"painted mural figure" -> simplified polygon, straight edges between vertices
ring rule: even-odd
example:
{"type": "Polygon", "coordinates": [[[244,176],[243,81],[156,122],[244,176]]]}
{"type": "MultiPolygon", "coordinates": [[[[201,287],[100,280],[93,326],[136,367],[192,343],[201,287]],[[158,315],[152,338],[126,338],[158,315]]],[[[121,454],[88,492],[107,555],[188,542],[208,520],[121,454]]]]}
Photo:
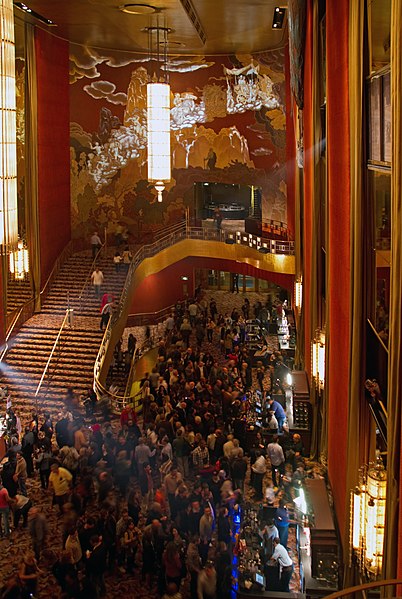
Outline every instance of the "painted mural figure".
{"type": "Polygon", "coordinates": [[[100,119],[98,131],[93,133],[93,140],[92,138],[93,145],[97,142],[103,145],[107,142],[110,137],[112,130],[120,127],[120,119],[116,116],[114,116],[110,110],[106,107],[102,107],[100,113],[100,119]]]}
{"type": "Polygon", "coordinates": [[[216,166],[217,156],[213,149],[211,148],[210,148],[206,159],[207,163],[207,166],[208,170],[212,170],[215,169],[216,166]]]}

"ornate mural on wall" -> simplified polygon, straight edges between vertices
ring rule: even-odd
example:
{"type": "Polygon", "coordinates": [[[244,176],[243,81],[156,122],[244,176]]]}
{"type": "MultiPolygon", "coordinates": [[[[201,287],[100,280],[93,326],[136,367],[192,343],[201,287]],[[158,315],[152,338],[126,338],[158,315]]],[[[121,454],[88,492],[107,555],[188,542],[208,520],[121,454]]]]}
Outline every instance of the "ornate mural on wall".
{"type": "Polygon", "coordinates": [[[74,236],[86,238],[95,230],[114,233],[117,227],[127,227],[133,241],[145,241],[144,236],[181,218],[185,208],[193,206],[194,184],[198,182],[234,183],[258,186],[262,191],[262,218],[286,222],[286,156],[284,50],[271,51],[254,56],[174,57],[169,59],[168,68],[171,88],[172,180],[166,187],[162,204],[158,203],[155,190],[147,181],[146,130],[146,110],[147,57],[139,54],[105,56],[94,50],[73,45],[70,50],[71,179],[72,227],[74,236]],[[216,154],[216,161],[212,168],[207,158],[211,150],[216,154]]]}

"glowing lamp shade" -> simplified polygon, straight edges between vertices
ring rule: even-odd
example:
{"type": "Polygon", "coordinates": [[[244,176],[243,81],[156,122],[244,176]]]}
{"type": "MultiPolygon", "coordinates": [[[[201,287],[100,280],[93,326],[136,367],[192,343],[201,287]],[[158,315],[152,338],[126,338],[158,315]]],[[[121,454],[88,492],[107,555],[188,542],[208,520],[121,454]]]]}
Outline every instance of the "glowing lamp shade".
{"type": "Polygon", "coordinates": [[[366,499],[366,506],[365,555],[364,554],[366,568],[370,573],[377,576],[381,572],[383,551],[385,523],[386,491],[386,472],[382,465],[377,465],[368,470],[366,488],[367,488],[366,499]]]}
{"type": "Polygon", "coordinates": [[[29,261],[28,250],[24,246],[23,242],[19,240],[18,244],[18,248],[10,253],[10,271],[14,276],[15,280],[24,280],[25,276],[29,271],[29,261]]]}
{"type": "Polygon", "coordinates": [[[354,550],[359,550],[361,546],[361,542],[364,530],[364,522],[365,500],[365,494],[363,490],[357,487],[352,495],[352,510],[353,508],[352,516],[353,520],[352,539],[352,546],[354,550]]]}
{"type": "Polygon", "coordinates": [[[295,306],[299,313],[302,307],[302,280],[300,279],[295,281],[295,306]]]}
{"type": "Polygon", "coordinates": [[[323,390],[325,383],[325,336],[323,332],[318,332],[316,339],[312,343],[312,375],[315,381],[318,388],[323,390]]]}
{"type": "Polygon", "coordinates": [[[148,180],[155,184],[155,188],[158,193],[158,201],[162,201],[162,193],[165,187],[163,183],[171,180],[171,157],[170,134],[170,88],[169,84],[163,83],[149,83],[147,86],[147,129],[148,151],[148,180]]]}
{"type": "Polygon", "coordinates": [[[16,147],[16,104],[15,81],[15,54],[13,0],[0,0],[0,28],[1,42],[0,65],[0,191],[0,248],[3,253],[11,246],[15,246],[18,239],[17,194],[17,170],[16,147]]]}

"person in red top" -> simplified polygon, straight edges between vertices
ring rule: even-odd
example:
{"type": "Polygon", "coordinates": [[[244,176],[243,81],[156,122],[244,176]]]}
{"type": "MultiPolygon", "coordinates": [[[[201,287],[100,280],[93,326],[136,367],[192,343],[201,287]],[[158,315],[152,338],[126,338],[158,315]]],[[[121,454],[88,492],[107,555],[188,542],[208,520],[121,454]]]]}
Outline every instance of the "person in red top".
{"type": "Polygon", "coordinates": [[[131,421],[133,423],[137,423],[137,416],[135,411],[133,407],[127,406],[122,410],[122,411],[120,415],[120,422],[122,429],[124,425],[129,425],[127,424],[131,421]]]}
{"type": "Polygon", "coordinates": [[[4,534],[7,538],[10,534],[9,516],[10,510],[10,498],[7,489],[3,486],[1,480],[0,483],[0,534],[1,532],[1,519],[3,522],[4,534]]]}
{"type": "Polygon", "coordinates": [[[166,496],[163,485],[159,485],[157,488],[156,493],[155,491],[154,501],[160,504],[163,514],[166,514],[167,510],[167,505],[166,496]]]}
{"type": "Polygon", "coordinates": [[[162,561],[165,568],[166,582],[169,583],[175,583],[179,589],[180,588],[182,575],[182,563],[180,557],[179,550],[174,542],[169,542],[163,554],[162,561]]]}

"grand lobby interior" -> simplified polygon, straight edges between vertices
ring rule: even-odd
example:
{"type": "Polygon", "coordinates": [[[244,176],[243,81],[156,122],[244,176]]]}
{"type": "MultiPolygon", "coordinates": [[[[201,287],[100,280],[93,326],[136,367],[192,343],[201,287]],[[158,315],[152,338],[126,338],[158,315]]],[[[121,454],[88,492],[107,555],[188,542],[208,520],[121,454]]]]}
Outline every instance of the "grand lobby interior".
{"type": "MultiPolygon", "coordinates": [[[[307,506],[296,515],[290,545],[295,575],[290,593],[268,586],[269,573],[256,574],[241,588],[242,554],[233,553],[231,597],[300,597],[401,595],[402,581],[401,437],[402,423],[402,2],[396,0],[150,0],[124,4],[124,0],[0,0],[1,35],[0,78],[0,277],[2,286],[0,318],[1,456],[9,453],[6,412],[10,407],[20,415],[22,427],[29,426],[32,411],[57,419],[70,386],[80,395],[91,387],[99,400],[109,398],[115,421],[139,388],[139,380],[156,359],[158,339],[164,335],[172,309],[203,297],[207,313],[213,297],[225,318],[249,296],[251,304],[269,299],[268,316],[255,312],[255,322],[244,330],[258,337],[252,361],[253,382],[268,365],[270,355],[281,350],[289,376],[280,387],[291,433],[302,436],[305,460],[323,476],[304,487],[307,506]],[[123,367],[125,394],[113,393],[116,349],[131,331],[142,345],[140,362],[123,367]],[[94,294],[95,268],[103,271],[102,301],[94,294]],[[105,305],[112,306],[106,318],[99,323],[105,305]],[[359,584],[368,590],[342,591],[359,584]]],[[[0,537],[0,586],[6,585],[13,559],[20,560],[19,548],[0,537]]],[[[137,582],[125,578],[119,591],[138,597],[176,597],[150,587],[145,592],[137,582]]],[[[240,540],[254,509],[248,496],[241,518],[228,511],[240,540]]],[[[243,415],[253,435],[261,406],[256,394],[243,415]]],[[[74,594],[62,595],[42,583],[38,595],[0,595],[4,597],[82,597],[74,594]]],[[[188,576],[177,597],[192,597],[188,576]]],[[[118,573],[106,579],[107,596],[117,596],[110,590],[118,573]]],[[[249,460],[251,443],[245,435],[244,452],[249,460]]],[[[199,598],[230,596],[204,592],[199,598]]]]}

